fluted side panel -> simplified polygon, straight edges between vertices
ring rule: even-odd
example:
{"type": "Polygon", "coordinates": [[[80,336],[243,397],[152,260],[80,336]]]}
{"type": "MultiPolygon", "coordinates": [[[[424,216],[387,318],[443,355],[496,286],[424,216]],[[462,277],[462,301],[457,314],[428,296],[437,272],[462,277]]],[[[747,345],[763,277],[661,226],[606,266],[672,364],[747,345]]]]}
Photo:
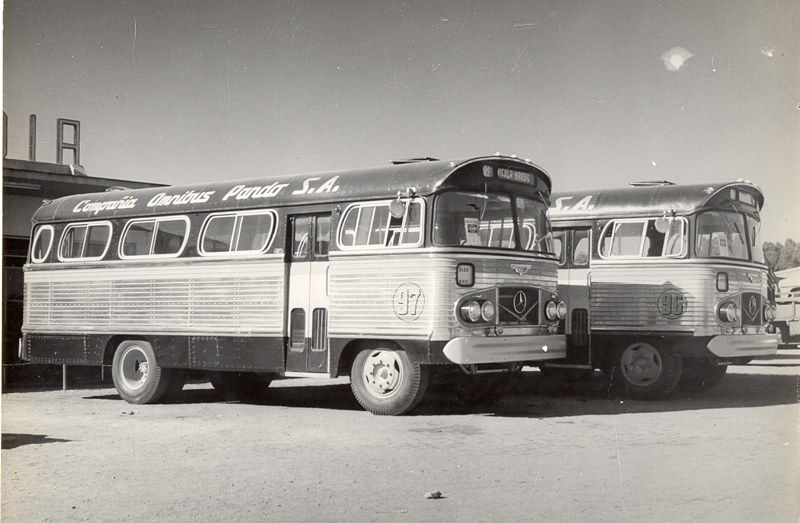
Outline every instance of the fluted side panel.
{"type": "Polygon", "coordinates": [[[24,331],[29,332],[77,333],[107,332],[221,334],[280,334],[282,327],[284,300],[284,265],[279,261],[260,261],[147,266],[130,266],[123,268],[94,268],[27,271],[25,277],[24,331]]]}
{"type": "Polygon", "coordinates": [[[720,299],[743,292],[756,292],[766,295],[766,278],[757,271],[706,265],[674,264],[659,265],[650,264],[638,266],[594,266],[591,272],[591,315],[592,328],[598,330],[650,330],[688,332],[720,328],[715,319],[715,307],[720,299]],[[716,276],[722,269],[729,274],[729,290],[724,292],[716,291],[716,276]],[[678,304],[678,300],[682,295],[682,310],[678,304]]]}
{"type": "Polygon", "coordinates": [[[332,336],[368,336],[381,335],[399,337],[428,337],[432,335],[437,339],[452,337],[458,326],[454,313],[455,304],[459,297],[479,289],[496,286],[500,284],[539,287],[555,293],[557,276],[555,265],[545,261],[518,260],[505,258],[456,257],[432,254],[428,256],[362,257],[342,258],[331,264],[329,275],[330,309],[330,332],[332,336]],[[475,267],[475,286],[461,289],[455,285],[457,264],[471,262],[475,267]],[[509,266],[514,263],[531,265],[522,276],[509,266]]]}

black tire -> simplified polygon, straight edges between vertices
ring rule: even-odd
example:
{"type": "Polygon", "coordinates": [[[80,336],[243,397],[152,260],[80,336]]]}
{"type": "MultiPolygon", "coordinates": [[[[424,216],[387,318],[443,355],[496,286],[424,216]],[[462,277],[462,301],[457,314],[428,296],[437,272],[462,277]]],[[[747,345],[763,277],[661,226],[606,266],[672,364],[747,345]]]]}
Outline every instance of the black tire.
{"type": "Polygon", "coordinates": [[[668,396],[676,389],[681,373],[681,359],[659,341],[651,339],[630,341],[615,353],[614,366],[611,372],[612,384],[620,394],[636,400],[653,400],[662,399],[668,396]]]}
{"type": "Polygon", "coordinates": [[[519,372],[500,372],[496,373],[473,375],[462,375],[455,385],[455,391],[456,397],[460,403],[467,405],[491,405],[501,400],[510,393],[519,376],[519,372]]]}
{"type": "Polygon", "coordinates": [[[221,393],[228,399],[254,399],[264,394],[274,378],[274,374],[270,373],[236,372],[224,371],[212,371],[207,373],[209,380],[214,388],[221,393]]]}
{"type": "Polygon", "coordinates": [[[155,355],[151,345],[147,342],[136,340],[128,340],[121,343],[115,351],[112,366],[112,378],[117,391],[121,398],[131,404],[148,404],[157,402],[163,397],[167,390],[173,375],[173,369],[163,369],[157,365],[155,355]]]}
{"type": "Polygon", "coordinates": [[[410,412],[422,400],[428,385],[428,367],[417,363],[412,364],[404,351],[378,347],[371,349],[363,350],[357,354],[352,364],[350,377],[351,387],[355,397],[364,409],[376,415],[400,415],[410,412]]]}
{"type": "Polygon", "coordinates": [[[681,374],[678,385],[678,390],[685,392],[701,392],[709,389],[718,383],[726,373],[728,365],[713,366],[706,358],[688,358],[683,360],[681,374]]]}

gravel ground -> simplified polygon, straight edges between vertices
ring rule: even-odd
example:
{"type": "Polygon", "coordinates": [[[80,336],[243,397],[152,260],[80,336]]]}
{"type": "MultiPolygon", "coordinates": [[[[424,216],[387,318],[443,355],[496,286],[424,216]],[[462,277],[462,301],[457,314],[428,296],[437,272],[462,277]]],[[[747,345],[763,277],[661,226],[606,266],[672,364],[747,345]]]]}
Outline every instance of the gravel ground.
{"type": "Polygon", "coordinates": [[[121,401],[109,384],[90,389],[3,393],[2,399],[2,522],[246,521],[405,522],[595,521],[600,522],[798,522],[800,351],[785,351],[773,359],[733,368],[713,390],[657,402],[638,402],[608,395],[608,381],[598,372],[587,382],[570,386],[550,384],[535,369],[525,373],[509,397],[495,406],[476,409],[454,407],[447,394],[434,395],[407,417],[378,417],[362,411],[352,396],[347,380],[286,379],[274,382],[265,398],[253,403],[225,401],[206,383],[190,383],[171,404],[136,406],[121,401]]]}

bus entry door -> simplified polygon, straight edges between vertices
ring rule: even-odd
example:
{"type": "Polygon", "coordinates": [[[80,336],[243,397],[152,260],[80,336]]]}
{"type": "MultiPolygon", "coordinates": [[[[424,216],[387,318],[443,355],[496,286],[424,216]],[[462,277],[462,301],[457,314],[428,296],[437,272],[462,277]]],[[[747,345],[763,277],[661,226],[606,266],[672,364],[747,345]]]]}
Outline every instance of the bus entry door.
{"type": "Polygon", "coordinates": [[[587,228],[577,228],[562,230],[562,249],[564,249],[560,263],[559,274],[559,296],[567,305],[568,312],[565,321],[565,331],[567,335],[567,362],[571,364],[584,365],[591,364],[590,337],[590,288],[591,230],[587,228]]]}
{"type": "Polygon", "coordinates": [[[286,364],[286,372],[317,373],[329,373],[328,309],[327,276],[329,264],[328,255],[330,240],[330,215],[293,216],[289,221],[290,228],[288,246],[291,250],[288,254],[288,304],[286,322],[288,341],[286,364]]]}

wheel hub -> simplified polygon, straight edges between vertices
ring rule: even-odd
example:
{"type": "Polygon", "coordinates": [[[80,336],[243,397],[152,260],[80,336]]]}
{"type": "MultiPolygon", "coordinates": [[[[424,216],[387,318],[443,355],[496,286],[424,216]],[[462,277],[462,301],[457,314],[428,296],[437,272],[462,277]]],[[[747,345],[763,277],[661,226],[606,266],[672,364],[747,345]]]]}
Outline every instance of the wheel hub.
{"type": "Polygon", "coordinates": [[[122,358],[122,377],[126,386],[132,389],[138,389],[146,383],[149,371],[149,364],[144,353],[134,346],[126,351],[122,358]]]}
{"type": "Polygon", "coordinates": [[[621,369],[626,379],[632,383],[645,386],[651,384],[657,379],[661,372],[662,364],[659,356],[656,350],[648,345],[641,344],[637,344],[626,349],[621,358],[621,369]]]}
{"type": "Polygon", "coordinates": [[[364,381],[370,393],[376,396],[382,397],[386,397],[393,394],[402,380],[402,368],[396,355],[390,351],[376,351],[369,355],[364,365],[363,375],[364,381]]]}

